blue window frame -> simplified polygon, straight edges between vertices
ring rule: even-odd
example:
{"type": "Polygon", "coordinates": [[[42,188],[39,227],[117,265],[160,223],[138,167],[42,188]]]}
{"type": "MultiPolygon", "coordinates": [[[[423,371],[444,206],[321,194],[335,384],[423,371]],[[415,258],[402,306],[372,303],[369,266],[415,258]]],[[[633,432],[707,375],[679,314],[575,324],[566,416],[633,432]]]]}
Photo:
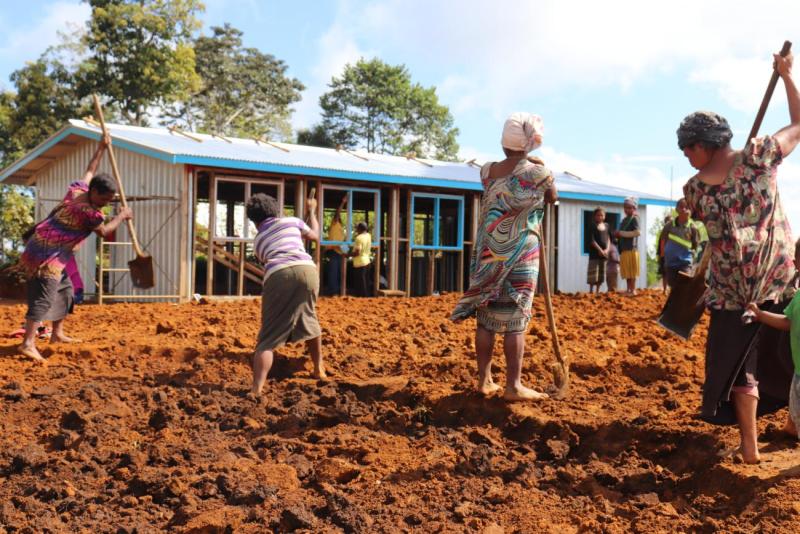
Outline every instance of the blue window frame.
{"type": "Polygon", "coordinates": [[[434,250],[457,251],[463,250],[464,206],[464,197],[453,195],[421,193],[412,193],[410,211],[412,217],[411,232],[409,238],[412,249],[425,250],[434,250]],[[417,199],[431,199],[433,206],[433,226],[431,240],[424,239],[428,236],[423,236],[423,243],[419,244],[415,238],[416,216],[415,207],[417,199]],[[457,201],[457,220],[456,245],[451,245],[442,243],[441,213],[442,213],[441,205],[442,201],[457,201]],[[429,240],[430,244],[424,242],[429,240]]]}
{"type": "Polygon", "coordinates": [[[348,246],[352,245],[353,233],[353,193],[366,193],[374,195],[374,207],[375,219],[370,228],[372,239],[373,237],[372,246],[379,246],[381,235],[381,215],[380,210],[381,202],[380,189],[327,185],[322,185],[322,189],[320,199],[318,206],[318,218],[322,226],[324,219],[324,196],[326,191],[335,190],[344,191],[348,194],[347,211],[347,222],[345,226],[345,241],[336,241],[324,239],[327,234],[327,229],[321,229],[323,234],[319,243],[324,246],[336,245],[343,246],[348,246]]]}

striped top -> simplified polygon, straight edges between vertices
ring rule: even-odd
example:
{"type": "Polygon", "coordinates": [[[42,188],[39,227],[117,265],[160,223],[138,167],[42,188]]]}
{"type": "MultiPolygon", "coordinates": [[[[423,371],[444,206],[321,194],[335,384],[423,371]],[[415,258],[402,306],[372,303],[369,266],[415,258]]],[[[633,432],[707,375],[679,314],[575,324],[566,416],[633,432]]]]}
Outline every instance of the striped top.
{"type": "Polygon", "coordinates": [[[256,256],[263,265],[265,270],[264,281],[273,273],[284,268],[299,265],[315,265],[311,257],[305,250],[302,236],[311,231],[305,222],[295,217],[270,217],[261,222],[258,226],[258,233],[254,240],[254,247],[256,256]]]}
{"type": "Polygon", "coordinates": [[[27,277],[60,278],[65,266],[73,257],[74,251],[104,220],[104,213],[88,201],[88,184],[78,181],[71,184],[62,202],[41,222],[36,226],[33,234],[28,241],[20,260],[20,264],[27,277]]]}

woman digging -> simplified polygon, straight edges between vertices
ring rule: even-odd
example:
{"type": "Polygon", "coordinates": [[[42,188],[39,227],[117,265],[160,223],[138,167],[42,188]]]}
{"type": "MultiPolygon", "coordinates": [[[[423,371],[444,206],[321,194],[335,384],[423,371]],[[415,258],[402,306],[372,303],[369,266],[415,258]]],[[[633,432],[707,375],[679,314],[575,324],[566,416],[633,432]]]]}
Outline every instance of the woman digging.
{"type": "MultiPolygon", "coordinates": [[[[741,152],[730,147],[732,132],[726,120],[714,112],[697,112],[685,117],[677,131],[678,145],[693,167],[699,171],[684,187],[684,194],[693,216],[704,223],[708,231],[711,250],[709,286],[705,302],[711,314],[706,351],[706,374],[703,392],[701,418],[716,424],[738,423],[741,441],[739,451],[745,463],[759,462],[756,416],[777,410],[786,405],[792,373],[788,337],[769,327],[742,323],[743,312],[752,300],[763,310],[782,312],[791,296],[794,269],[791,231],[778,195],[777,182],[777,166],[793,151],[800,140],[800,95],[792,76],[792,57],[775,55],[775,68],[783,80],[788,100],[790,124],[773,135],[751,139],[741,152]]],[[[788,421],[784,431],[794,430],[788,421]]]]}
{"type": "Polygon", "coordinates": [[[104,224],[104,215],[101,209],[110,203],[116,193],[116,184],[108,174],[94,175],[106,148],[112,141],[105,137],[100,143],[86,170],[82,179],[71,184],[65,197],[50,213],[46,218],[35,226],[20,259],[20,267],[28,278],[27,302],[28,308],[25,318],[25,332],[23,341],[19,348],[21,354],[39,362],[45,361],[35,346],[38,323],[47,320],[54,321],[50,342],[64,343],[76,341],[64,334],[63,323],[73,304],[73,285],[64,271],[80,244],[93,232],[102,237],[110,236],[123,221],[132,218],[131,208],[124,208],[108,223],[104,224]]]}
{"type": "Polygon", "coordinates": [[[502,334],[506,366],[506,382],[503,398],[510,401],[546,399],[547,394],[522,386],[521,380],[525,335],[530,318],[539,262],[539,240],[532,230],[537,228],[541,220],[541,209],[545,202],[555,202],[557,195],[552,174],[540,161],[527,158],[528,154],[542,143],[542,121],[540,117],[526,113],[513,113],[505,123],[502,136],[502,146],[506,157],[503,161],[485,164],[480,171],[483,191],[476,243],[470,266],[470,285],[452,313],[451,319],[457,322],[476,315],[477,325],[475,341],[478,369],[478,391],[486,396],[501,389],[493,382],[491,367],[495,334],[502,334]]]}
{"type": "Polygon", "coordinates": [[[288,342],[305,341],[314,366],[313,377],[326,378],[321,349],[321,331],[316,312],[316,304],[319,288],[319,275],[315,264],[304,248],[303,239],[319,241],[319,226],[316,216],[317,201],[312,197],[307,200],[308,224],[295,217],[280,217],[280,207],[276,199],[260,192],[250,197],[246,205],[247,216],[256,225],[258,232],[254,241],[255,254],[264,267],[265,273],[263,282],[261,326],[253,359],[253,375],[252,394],[260,395],[273,362],[274,350],[288,342]]]}

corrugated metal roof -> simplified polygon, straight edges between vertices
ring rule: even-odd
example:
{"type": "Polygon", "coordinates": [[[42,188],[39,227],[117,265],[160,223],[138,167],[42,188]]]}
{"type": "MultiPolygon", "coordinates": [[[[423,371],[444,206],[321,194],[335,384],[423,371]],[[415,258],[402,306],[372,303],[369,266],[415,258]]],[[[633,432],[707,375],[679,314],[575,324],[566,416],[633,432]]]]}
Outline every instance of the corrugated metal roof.
{"type": "MultiPolygon", "coordinates": [[[[202,143],[167,129],[108,124],[115,145],[175,164],[188,164],[261,171],[400,184],[475,190],[481,190],[479,168],[471,164],[401,157],[280,143],[269,144],[249,139],[224,139],[210,135],[190,133],[202,143]]],[[[60,130],[25,156],[0,173],[0,180],[12,183],[24,183],[63,149],[63,144],[69,144],[75,135],[99,140],[100,129],[82,120],[70,120],[70,124],[60,130]]],[[[621,201],[628,196],[635,196],[644,204],[672,205],[672,201],[667,198],[610,186],[583,180],[567,173],[556,173],[556,181],[561,197],[589,200],[621,201]]]]}

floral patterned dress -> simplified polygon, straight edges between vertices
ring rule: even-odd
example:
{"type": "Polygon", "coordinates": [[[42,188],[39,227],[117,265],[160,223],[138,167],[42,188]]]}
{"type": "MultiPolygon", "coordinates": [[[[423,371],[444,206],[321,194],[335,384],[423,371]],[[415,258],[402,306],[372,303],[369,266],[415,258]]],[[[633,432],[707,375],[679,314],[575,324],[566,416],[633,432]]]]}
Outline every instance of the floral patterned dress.
{"type": "Polygon", "coordinates": [[[706,302],[709,308],[719,310],[743,310],[749,302],[781,301],[795,274],[793,243],[790,226],[781,204],[777,188],[777,167],[782,161],[781,148],[773,136],[754,139],[738,156],[723,184],[709,185],[702,182],[696,176],[690,179],[684,187],[684,194],[694,217],[701,220],[707,228],[711,249],[709,289],[706,302]]]}
{"type": "Polygon", "coordinates": [[[540,222],[545,193],[553,183],[553,175],[545,166],[522,160],[508,176],[489,179],[490,162],[484,165],[480,174],[484,190],[476,242],[470,265],[470,285],[452,313],[451,320],[458,321],[476,314],[480,325],[499,334],[524,331],[530,319],[532,301],[538,274],[539,254],[539,240],[532,230],[538,230],[540,222]]]}

